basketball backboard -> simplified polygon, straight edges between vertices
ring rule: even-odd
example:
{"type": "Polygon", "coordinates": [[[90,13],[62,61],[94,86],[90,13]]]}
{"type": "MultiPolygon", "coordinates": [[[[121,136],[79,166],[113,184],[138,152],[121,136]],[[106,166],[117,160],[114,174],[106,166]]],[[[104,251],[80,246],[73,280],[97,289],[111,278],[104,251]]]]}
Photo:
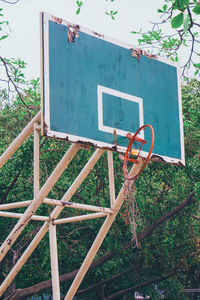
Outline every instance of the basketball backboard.
{"type": "MultiPolygon", "coordinates": [[[[153,156],[158,157],[167,162],[184,165],[184,151],[183,128],[180,85],[177,66],[170,61],[164,61],[148,54],[132,48],[132,46],[112,39],[89,30],[83,27],[71,24],[63,20],[42,12],[41,16],[42,66],[41,76],[43,89],[42,94],[43,135],[50,137],[63,139],[73,142],[80,142],[120,152],[125,152],[128,142],[126,136],[129,132],[133,134],[142,124],[149,124],[153,126],[155,134],[155,141],[153,151],[153,156]]],[[[141,155],[145,157],[148,152],[144,145],[141,155]]],[[[148,140],[148,132],[140,136],[148,140]]]]}

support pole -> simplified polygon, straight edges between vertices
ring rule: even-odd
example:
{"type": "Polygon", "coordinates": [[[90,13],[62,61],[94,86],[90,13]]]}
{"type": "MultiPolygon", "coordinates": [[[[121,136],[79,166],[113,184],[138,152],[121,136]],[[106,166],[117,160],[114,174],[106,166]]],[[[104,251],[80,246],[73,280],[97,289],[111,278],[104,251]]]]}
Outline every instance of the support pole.
{"type": "MultiPolygon", "coordinates": [[[[19,219],[24,215],[20,213],[15,213],[4,211],[0,211],[0,217],[4,217],[15,218],[19,219]]],[[[48,221],[49,219],[50,218],[46,216],[32,215],[31,218],[31,220],[42,221],[48,221]]]]}
{"type": "Polygon", "coordinates": [[[39,192],[28,208],[26,210],[24,214],[21,218],[17,223],[0,248],[0,261],[2,260],[20,234],[24,228],[28,223],[30,219],[42,202],[43,200],[48,194],[52,188],[71,161],[72,159],[75,155],[80,147],[80,145],[78,144],[72,144],[61,160],[39,192]]]}
{"type": "Polygon", "coordinates": [[[109,208],[103,207],[101,207],[90,205],[85,204],[70,202],[66,202],[58,200],[46,198],[43,201],[44,204],[52,205],[57,206],[67,207],[80,210],[85,210],[97,212],[109,213],[110,214],[114,212],[109,208]]]}
{"type": "MultiPolygon", "coordinates": [[[[45,222],[33,240],[22,255],[8,275],[0,287],[0,296],[4,293],[7,288],[18,273],[29,257],[35,249],[42,239],[48,230],[48,228],[49,222],[45,222]]],[[[83,169],[69,189],[64,196],[63,199],[69,201],[78,188],[82,183],[86,177],[93,168],[96,163],[104,152],[103,150],[97,149],[83,169]]],[[[56,207],[53,211],[50,216],[50,219],[56,219],[60,213],[61,213],[64,208],[64,206],[60,206],[62,207],[56,207]]]]}
{"type": "Polygon", "coordinates": [[[53,299],[60,300],[60,291],[59,276],[58,261],[57,246],[56,229],[56,225],[54,225],[50,220],[49,227],[49,237],[50,247],[51,265],[51,269],[52,283],[53,299]]]}
{"type": "Polygon", "coordinates": [[[2,168],[2,167],[7,161],[21,145],[24,141],[30,135],[33,130],[34,123],[39,122],[40,122],[41,114],[41,112],[38,112],[37,114],[28,124],[18,136],[10,145],[6,150],[0,157],[0,168],[2,168]]]}
{"type": "Polygon", "coordinates": [[[38,123],[35,123],[34,126],[34,199],[39,191],[39,136],[38,123]]]}
{"type": "Polygon", "coordinates": [[[108,215],[105,213],[92,213],[94,214],[89,214],[85,215],[77,216],[65,218],[53,221],[53,224],[60,224],[76,222],[86,220],[98,218],[102,217],[106,217],[108,215]]]}
{"type": "Polygon", "coordinates": [[[0,211],[3,210],[12,209],[26,207],[30,204],[32,200],[26,200],[28,201],[16,202],[5,204],[1,204],[0,207],[0,211]]]}
{"type": "Polygon", "coordinates": [[[115,201],[115,189],[114,174],[113,159],[113,155],[112,151],[108,151],[107,153],[108,157],[108,165],[109,177],[109,181],[110,197],[110,203],[111,209],[114,205],[115,201]]]}
{"type": "MultiPolygon", "coordinates": [[[[114,221],[117,214],[124,200],[124,187],[126,183],[127,182],[125,182],[119,193],[114,205],[113,208],[114,213],[110,215],[108,215],[101,228],[87,255],[72,284],[64,300],[72,300],[83,279],[91,264],[104,239],[111,226],[114,221]]],[[[142,158],[137,166],[135,164],[130,173],[130,177],[134,176],[134,174],[137,174],[137,170],[141,168],[142,162],[142,158]]]]}

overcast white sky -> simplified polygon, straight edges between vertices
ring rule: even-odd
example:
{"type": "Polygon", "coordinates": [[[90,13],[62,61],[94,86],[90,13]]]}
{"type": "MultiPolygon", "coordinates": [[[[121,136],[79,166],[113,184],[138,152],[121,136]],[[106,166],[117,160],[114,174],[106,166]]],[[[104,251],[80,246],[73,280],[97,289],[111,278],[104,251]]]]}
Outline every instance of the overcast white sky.
{"type": "Polygon", "coordinates": [[[70,22],[82,25],[95,31],[128,43],[137,46],[136,41],[130,31],[133,30],[137,31],[141,28],[147,29],[150,28],[150,21],[158,20],[159,16],[157,9],[163,6],[163,0],[155,0],[151,1],[147,0],[142,1],[130,0],[116,0],[112,3],[111,0],[83,0],[84,5],[83,6],[80,14],[76,15],[76,0],[20,0],[20,2],[14,5],[10,5],[0,1],[0,7],[2,7],[5,17],[9,22],[11,32],[9,33],[9,37],[2,42],[0,50],[2,56],[20,58],[24,60],[28,63],[27,70],[28,75],[32,78],[39,77],[40,73],[40,37],[39,12],[44,11],[65,19],[70,22]],[[109,11],[112,10],[118,10],[119,12],[114,22],[109,16],[105,15],[105,11],[109,11]]]}

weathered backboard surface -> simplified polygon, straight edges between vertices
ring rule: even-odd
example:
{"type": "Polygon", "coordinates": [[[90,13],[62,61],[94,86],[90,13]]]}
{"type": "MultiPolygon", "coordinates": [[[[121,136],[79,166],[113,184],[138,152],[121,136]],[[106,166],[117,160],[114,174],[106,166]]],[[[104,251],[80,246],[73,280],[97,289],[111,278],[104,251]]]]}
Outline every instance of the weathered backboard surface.
{"type": "MultiPolygon", "coordinates": [[[[80,142],[89,143],[97,147],[104,147],[124,153],[129,142],[125,136],[128,132],[133,133],[143,124],[149,124],[153,126],[155,133],[155,141],[152,155],[158,156],[168,163],[184,164],[184,150],[180,84],[178,78],[178,67],[169,61],[162,61],[145,53],[141,54],[137,50],[133,50],[131,46],[111,39],[48,14],[42,12],[41,18],[42,62],[42,95],[43,135],[50,137],[66,139],[73,142],[80,142]]],[[[142,156],[147,156],[148,146],[144,144],[142,156]]],[[[150,132],[145,131],[143,137],[150,140],[150,132]]]]}

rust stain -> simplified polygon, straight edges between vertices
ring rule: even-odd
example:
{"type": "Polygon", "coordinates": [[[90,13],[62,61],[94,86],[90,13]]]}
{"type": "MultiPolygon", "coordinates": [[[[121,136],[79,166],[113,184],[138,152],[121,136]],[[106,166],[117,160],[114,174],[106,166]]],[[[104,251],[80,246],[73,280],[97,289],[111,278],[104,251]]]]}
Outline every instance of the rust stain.
{"type": "Polygon", "coordinates": [[[80,29],[79,25],[68,25],[68,41],[71,43],[75,41],[75,37],[79,37],[78,32],[79,28],[80,29]]]}
{"type": "Polygon", "coordinates": [[[153,58],[158,59],[158,56],[153,54],[151,54],[145,51],[143,51],[143,55],[147,56],[149,58],[153,58]]]}
{"type": "Polygon", "coordinates": [[[62,23],[62,19],[57,17],[52,16],[52,21],[56,22],[57,24],[61,24],[62,23]]]}
{"type": "Polygon", "coordinates": [[[61,201],[61,202],[63,206],[68,205],[73,206],[73,203],[69,202],[67,202],[61,201]]]}
{"type": "Polygon", "coordinates": [[[131,49],[132,51],[132,56],[137,58],[139,61],[141,54],[142,56],[142,50],[140,49],[131,49]]]}
{"type": "Polygon", "coordinates": [[[98,33],[94,31],[93,30],[93,34],[101,38],[104,38],[104,35],[98,33]]]}
{"type": "Polygon", "coordinates": [[[116,130],[113,131],[114,145],[117,146],[117,135],[116,130]]]}
{"type": "Polygon", "coordinates": [[[157,59],[158,58],[157,55],[151,54],[144,50],[138,49],[137,48],[135,49],[131,48],[130,50],[132,51],[132,56],[137,58],[139,60],[141,55],[144,55],[149,58],[153,58],[157,59]]]}
{"type": "Polygon", "coordinates": [[[21,227],[25,226],[26,222],[25,222],[19,226],[15,231],[13,234],[17,233],[21,228],[21,227]]]}
{"type": "MultiPolygon", "coordinates": [[[[12,239],[8,239],[7,242],[8,245],[10,246],[12,242],[12,239]]],[[[2,252],[3,252],[3,251],[2,250],[2,252]]]]}
{"type": "Polygon", "coordinates": [[[184,166],[182,162],[181,161],[175,162],[171,162],[171,161],[169,162],[168,160],[161,157],[157,155],[153,154],[151,157],[151,161],[156,162],[163,163],[167,164],[166,163],[171,165],[184,166]]]}
{"type": "Polygon", "coordinates": [[[44,135],[46,135],[47,137],[48,125],[45,123],[47,122],[44,122],[43,131],[44,131],[44,135]]]}
{"type": "Polygon", "coordinates": [[[112,148],[113,151],[117,151],[117,146],[115,144],[112,148]]]}

